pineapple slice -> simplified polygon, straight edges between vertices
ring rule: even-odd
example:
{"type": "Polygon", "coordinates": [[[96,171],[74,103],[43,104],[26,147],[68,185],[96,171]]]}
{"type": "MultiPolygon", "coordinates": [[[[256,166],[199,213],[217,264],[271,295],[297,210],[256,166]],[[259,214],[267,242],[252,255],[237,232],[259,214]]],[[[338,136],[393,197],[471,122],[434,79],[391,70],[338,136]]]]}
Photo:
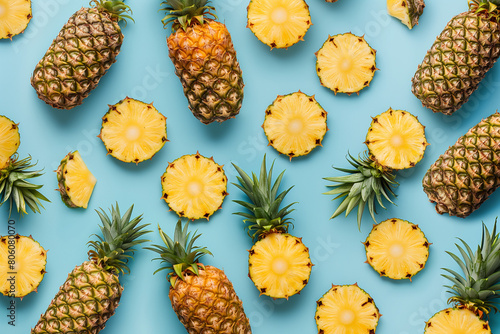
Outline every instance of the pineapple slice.
{"type": "Polygon", "coordinates": [[[25,30],[32,17],[31,0],[0,0],[0,39],[5,39],[7,38],[12,39],[12,37],[21,33],[25,30]]]}
{"type": "Polygon", "coordinates": [[[121,161],[138,163],[151,158],[162,148],[167,140],[166,123],[166,118],[151,104],[147,104],[128,97],[114,105],[111,105],[109,110],[103,118],[101,131],[99,136],[103,142],[109,154],[121,161]]]}
{"type": "Polygon", "coordinates": [[[350,94],[358,92],[369,85],[373,78],[376,70],[376,51],[372,49],[363,37],[359,37],[351,33],[346,33],[333,36],[329,36],[327,40],[316,54],[317,58],[316,69],[319,78],[322,85],[332,90],[336,94],[340,92],[350,94]]]}
{"type": "Polygon", "coordinates": [[[424,334],[448,334],[452,333],[469,334],[491,334],[491,329],[487,321],[485,321],[478,317],[475,313],[468,309],[463,307],[458,307],[456,308],[451,308],[443,310],[435,314],[426,324],[424,334]]]}
{"type": "Polygon", "coordinates": [[[4,116],[0,116],[0,170],[8,166],[10,161],[10,157],[16,152],[20,144],[20,136],[19,132],[18,125],[6,117],[4,116]]]}
{"type": "Polygon", "coordinates": [[[37,289],[45,274],[46,261],[47,253],[40,244],[31,237],[16,235],[0,236],[0,291],[3,295],[11,297],[23,297],[37,289]]]}
{"type": "Polygon", "coordinates": [[[316,101],[314,96],[309,96],[299,91],[299,92],[284,96],[278,96],[274,103],[268,107],[263,127],[270,144],[279,152],[287,155],[291,158],[308,154],[313,149],[320,144],[327,130],[327,113],[316,101]]]}
{"type": "Polygon", "coordinates": [[[367,257],[367,261],[381,276],[385,276],[394,279],[410,279],[424,268],[429,255],[429,243],[424,234],[418,226],[409,222],[398,219],[388,219],[373,227],[371,232],[364,243],[367,257]]]}
{"type": "Polygon", "coordinates": [[[397,170],[413,167],[422,159],[426,148],[429,145],[425,136],[425,127],[420,123],[416,117],[406,111],[389,109],[389,110],[377,116],[373,119],[366,138],[366,144],[370,152],[372,159],[382,166],[392,169],[397,170]]]}
{"type": "Polygon", "coordinates": [[[196,219],[205,218],[208,220],[211,215],[220,208],[224,199],[227,194],[227,179],[224,172],[223,167],[214,162],[213,158],[209,159],[197,153],[193,155],[185,155],[170,163],[161,178],[163,194],[162,198],[166,201],[171,210],[175,211],[180,217],[186,217],[190,219],[196,219]]]}
{"type": "Polygon", "coordinates": [[[308,282],[312,267],[308,248],[302,243],[301,239],[286,233],[275,233],[266,234],[262,239],[255,243],[249,252],[249,276],[257,288],[262,294],[275,298],[287,298],[301,291],[308,282]]]}
{"type": "Polygon", "coordinates": [[[424,0],[387,0],[387,7],[389,15],[390,15],[398,19],[410,29],[419,24],[418,23],[419,18],[423,13],[425,5],[424,0]]]}
{"type": "Polygon", "coordinates": [[[96,179],[87,167],[78,151],[74,151],[69,153],[61,162],[57,170],[56,170],[59,188],[58,191],[60,192],[62,201],[69,207],[72,208],[80,207],[86,209],[96,183],[96,179]]]}
{"type": "Polygon", "coordinates": [[[259,40],[273,48],[287,48],[295,44],[300,40],[302,40],[307,31],[312,24],[308,5],[302,0],[252,0],[247,8],[248,14],[248,21],[247,25],[259,40]]]}
{"type": "Polygon", "coordinates": [[[363,290],[355,284],[353,285],[333,286],[324,296],[317,301],[317,307],[315,317],[319,333],[326,334],[355,333],[375,333],[379,318],[381,316],[372,298],[363,290]]]}

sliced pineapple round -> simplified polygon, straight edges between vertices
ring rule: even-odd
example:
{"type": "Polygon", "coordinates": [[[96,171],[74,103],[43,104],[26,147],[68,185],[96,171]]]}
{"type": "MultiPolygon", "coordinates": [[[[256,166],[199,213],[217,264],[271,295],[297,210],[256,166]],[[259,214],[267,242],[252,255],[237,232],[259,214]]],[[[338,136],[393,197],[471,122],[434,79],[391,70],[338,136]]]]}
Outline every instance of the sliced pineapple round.
{"type": "Polygon", "coordinates": [[[423,14],[423,12],[425,5],[424,0],[387,0],[387,7],[389,15],[390,15],[398,19],[410,29],[411,29],[418,24],[419,17],[423,14]]]}
{"type": "Polygon", "coordinates": [[[393,218],[384,221],[374,227],[364,243],[367,257],[367,261],[381,276],[385,276],[394,279],[410,279],[424,268],[429,255],[429,243],[421,229],[416,225],[404,220],[393,218]]]}
{"type": "Polygon", "coordinates": [[[4,116],[0,116],[0,169],[6,168],[10,161],[10,157],[16,152],[19,147],[20,143],[20,136],[19,132],[18,125],[11,120],[4,116]]]}
{"type": "Polygon", "coordinates": [[[57,170],[56,170],[59,188],[58,191],[60,192],[62,201],[69,207],[74,208],[78,207],[86,209],[96,183],[96,179],[87,167],[78,151],[68,153],[61,162],[57,170]]]}
{"type": "Polygon", "coordinates": [[[415,116],[406,111],[400,110],[395,110],[391,109],[373,118],[365,142],[370,152],[372,159],[382,166],[390,169],[399,170],[414,167],[423,157],[428,143],[425,136],[425,128],[418,120],[415,116]]]}
{"type": "Polygon", "coordinates": [[[222,166],[214,162],[213,158],[207,158],[198,153],[191,155],[185,155],[170,163],[167,168],[161,179],[163,195],[162,197],[166,202],[171,210],[175,211],[180,217],[186,217],[190,219],[198,219],[205,218],[208,220],[211,215],[220,208],[224,199],[227,194],[227,179],[222,166]]]}
{"type": "Polygon", "coordinates": [[[108,153],[120,161],[137,163],[152,158],[164,145],[167,140],[166,119],[152,104],[147,104],[137,100],[128,97],[114,105],[111,105],[109,110],[103,118],[101,131],[99,136],[106,147],[108,153]]]}
{"type": "Polygon", "coordinates": [[[333,285],[331,289],[317,301],[317,306],[315,318],[319,333],[326,334],[355,333],[375,333],[380,314],[371,296],[355,284],[353,285],[342,285],[344,286],[333,285]]]}
{"type": "Polygon", "coordinates": [[[32,17],[31,0],[0,0],[0,39],[5,39],[7,38],[12,39],[12,37],[21,33],[24,32],[32,17]]]}
{"type": "Polygon", "coordinates": [[[301,239],[285,233],[276,233],[266,234],[262,239],[255,243],[249,252],[249,276],[257,288],[262,294],[275,298],[287,298],[301,291],[308,283],[312,267],[308,248],[303,244],[301,239]]]}
{"type": "Polygon", "coordinates": [[[369,85],[373,78],[376,70],[376,51],[372,49],[363,37],[359,37],[351,33],[346,33],[333,36],[329,36],[327,40],[316,54],[317,58],[316,69],[319,78],[322,85],[332,90],[335,94],[340,93],[347,93],[348,95],[358,92],[369,85]]]}
{"type": "Polygon", "coordinates": [[[263,128],[270,144],[279,152],[287,155],[291,158],[308,154],[317,146],[321,144],[323,138],[327,130],[327,113],[314,98],[314,96],[309,96],[299,91],[299,92],[283,96],[278,96],[276,100],[267,108],[265,120],[263,124],[263,128]]]}
{"type": "Polygon", "coordinates": [[[466,308],[456,307],[458,308],[449,308],[436,313],[426,324],[424,334],[448,334],[452,333],[469,334],[491,334],[491,329],[487,321],[482,320],[477,314],[466,308]]]}
{"type": "Polygon", "coordinates": [[[248,21],[247,25],[259,40],[273,48],[287,48],[295,44],[303,38],[312,23],[308,6],[304,0],[252,0],[247,8],[248,16],[247,14],[248,21]]]}
{"type": "Polygon", "coordinates": [[[16,235],[0,236],[0,292],[4,295],[10,297],[23,297],[36,290],[43,279],[45,272],[47,252],[41,245],[30,236],[28,237],[17,234],[16,235]]]}

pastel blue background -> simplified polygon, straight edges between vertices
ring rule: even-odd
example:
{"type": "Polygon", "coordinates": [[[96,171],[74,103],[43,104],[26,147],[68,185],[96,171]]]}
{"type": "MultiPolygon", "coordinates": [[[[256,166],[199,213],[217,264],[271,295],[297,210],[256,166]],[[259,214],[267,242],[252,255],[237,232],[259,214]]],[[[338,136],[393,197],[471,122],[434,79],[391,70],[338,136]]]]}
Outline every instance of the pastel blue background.
{"type": "MultiPolygon", "coordinates": [[[[135,203],[134,215],[143,214],[154,230],[159,223],[165,231],[172,233],[177,217],[161,199],[160,178],[170,160],[198,151],[224,165],[230,182],[237,181],[231,163],[236,163],[246,171],[257,171],[264,155],[275,162],[276,171],[286,170],[282,187],[295,185],[286,201],[296,201],[292,234],[301,237],[309,249],[314,265],[309,283],[300,294],[283,301],[261,296],[247,276],[247,251],[252,245],[240,218],[231,214],[240,209],[232,200],[245,198],[237,188],[229,184],[227,197],[221,209],[208,221],[197,221],[191,225],[204,234],[198,242],[208,247],[215,256],[202,258],[205,263],[224,269],[242,300],[254,333],[315,333],[315,302],[334,284],[358,284],[372,295],[382,314],[377,333],[404,334],[423,333],[425,320],[445,306],[448,295],[443,287],[442,267],[458,268],[444,251],[454,251],[458,236],[474,246],[480,241],[482,220],[491,228],[498,211],[499,193],[494,194],[479,210],[466,219],[438,215],[422,190],[421,181],[428,167],[462,134],[498,108],[499,67],[495,65],[466,106],[452,116],[437,115],[423,107],[410,91],[410,80],[429,47],[451,17],[467,9],[467,1],[445,0],[429,1],[418,26],[411,31],[387,14],[385,0],[341,0],[333,5],[320,0],[308,0],[313,23],[304,40],[287,50],[269,50],[246,27],[247,0],[214,0],[219,16],[231,32],[244,75],[245,97],[240,115],[222,124],[203,125],[192,116],[168,55],[165,38],[171,32],[162,28],[159,0],[129,1],[134,10],[135,22],[124,28],[125,40],[117,62],[81,106],[69,111],[56,110],[39,100],[29,82],[33,69],[68,18],[87,1],[34,0],[33,19],[23,35],[0,41],[0,113],[20,123],[21,141],[19,152],[22,157],[31,154],[45,174],[36,181],[45,185],[42,190],[51,201],[40,215],[31,213],[20,219],[15,215],[17,233],[31,235],[48,250],[47,273],[38,290],[17,303],[15,328],[7,325],[6,308],[11,299],[0,295],[0,333],[25,334],[34,326],[71,270],[86,259],[88,236],[98,232],[99,219],[94,210],[119,202],[123,212],[135,203]],[[422,161],[414,169],[398,173],[397,205],[379,210],[378,221],[396,216],[419,224],[432,244],[428,266],[411,281],[394,281],[382,278],[367,264],[363,244],[373,222],[366,212],[359,232],[355,215],[328,220],[336,204],[323,194],[327,189],[323,177],[339,175],[331,166],[346,167],[346,153],[358,154],[367,148],[362,144],[372,117],[390,108],[404,109],[416,115],[426,127],[429,146],[422,161]],[[151,102],[167,117],[168,143],[152,160],[136,165],[123,163],[108,155],[97,135],[108,104],[113,104],[127,96],[151,102]],[[261,127],[266,107],[279,95],[300,90],[310,95],[315,94],[318,101],[328,112],[328,131],[322,146],[307,156],[290,161],[268,146],[261,127]],[[337,95],[320,85],[315,72],[315,54],[328,36],[349,31],[361,35],[377,50],[377,71],[370,87],[353,96],[337,95]],[[66,208],[54,190],[58,186],[54,171],[66,153],[78,149],[98,181],[87,210],[66,208]]],[[[154,255],[151,251],[139,250],[131,264],[131,275],[121,278],[125,289],[120,306],[102,333],[186,333],[171,308],[168,293],[169,286],[163,273],[152,276],[159,263],[150,262],[154,255]]],[[[0,207],[0,234],[7,234],[8,207],[0,207]]],[[[494,314],[490,320],[493,333],[500,330],[500,318],[494,314]]],[[[156,232],[149,237],[158,244],[159,238],[156,232]]]]}

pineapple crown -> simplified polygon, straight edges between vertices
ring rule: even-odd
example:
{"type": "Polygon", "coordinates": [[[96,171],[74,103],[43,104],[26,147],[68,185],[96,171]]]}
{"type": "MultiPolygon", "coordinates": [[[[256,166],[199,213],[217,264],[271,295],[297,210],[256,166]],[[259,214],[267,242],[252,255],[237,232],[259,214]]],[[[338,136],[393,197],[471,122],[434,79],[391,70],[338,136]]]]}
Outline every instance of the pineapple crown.
{"type": "Polygon", "coordinates": [[[188,230],[189,221],[182,227],[182,221],[178,220],[175,228],[173,241],[158,225],[159,233],[164,245],[155,245],[146,249],[159,253],[159,257],[153,260],[159,260],[165,264],[153,273],[155,274],[160,271],[165,270],[169,271],[168,275],[170,283],[173,287],[177,278],[185,280],[184,272],[187,271],[199,276],[199,267],[204,268],[203,264],[198,262],[201,257],[206,254],[213,255],[206,247],[201,248],[193,245],[194,243],[201,235],[195,231],[193,235],[188,230]]]}
{"type": "Polygon", "coordinates": [[[282,171],[273,184],[272,179],[273,163],[268,172],[266,166],[266,156],[264,155],[259,178],[256,174],[252,173],[252,177],[248,176],[243,170],[234,164],[233,165],[240,176],[237,178],[240,184],[232,183],[247,195],[251,202],[233,200],[251,212],[239,212],[233,213],[247,218],[243,221],[247,224],[248,235],[254,240],[258,237],[262,237],[269,233],[278,232],[287,233],[290,224],[293,225],[287,215],[291,213],[294,209],[289,208],[297,202],[289,204],[280,209],[281,204],[284,198],[293,187],[293,186],[278,194],[278,191],[285,171],[282,171]]]}
{"type": "Polygon", "coordinates": [[[211,16],[214,20],[218,17],[210,11],[215,11],[214,7],[209,5],[210,0],[167,0],[161,3],[165,7],[160,9],[169,13],[162,20],[164,27],[166,27],[169,23],[173,22],[172,31],[175,31],[181,28],[185,30],[192,24],[204,24],[205,19],[211,16]]]}
{"type": "Polygon", "coordinates": [[[483,223],[482,241],[475,253],[461,238],[462,247],[456,243],[456,246],[462,256],[463,260],[451,252],[447,252],[455,261],[459,265],[463,272],[463,276],[456,272],[450,269],[442,268],[451,275],[441,275],[451,281],[454,285],[445,287],[451,289],[450,293],[454,294],[448,302],[458,304],[470,309],[474,312],[480,314],[488,314],[491,310],[498,311],[496,301],[500,292],[500,244],[499,235],[496,230],[496,226],[497,220],[495,220],[494,228],[491,234],[483,223]]]}
{"type": "Polygon", "coordinates": [[[375,202],[385,209],[382,198],[384,198],[391,203],[394,204],[389,195],[396,197],[392,189],[399,184],[395,180],[395,175],[388,169],[381,166],[371,159],[366,151],[363,156],[359,156],[358,159],[349,154],[347,160],[355,169],[348,169],[333,167],[334,169],[349,174],[341,177],[329,177],[323,179],[337,183],[335,184],[326,186],[335,188],[323,194],[330,195],[337,195],[333,200],[340,198],[345,197],[331,217],[330,220],[345,212],[346,217],[356,207],[358,207],[357,216],[358,229],[360,229],[361,220],[366,205],[368,205],[369,212],[373,220],[376,222],[375,216],[376,212],[375,202]]]}
{"type": "Polygon", "coordinates": [[[138,226],[142,219],[142,215],[138,216],[131,220],[131,216],[133,209],[133,205],[129,208],[125,214],[121,216],[118,204],[114,207],[110,207],[111,219],[102,208],[100,212],[96,210],[101,220],[102,224],[100,228],[102,236],[95,234],[98,240],[88,242],[91,249],[88,253],[90,259],[107,271],[115,273],[129,273],[130,271],[127,265],[128,260],[132,258],[131,254],[135,252],[134,246],[149,241],[145,239],[137,239],[151,231],[143,229],[150,224],[145,224],[138,226]]]}
{"type": "Polygon", "coordinates": [[[126,19],[129,19],[135,22],[131,16],[132,12],[131,8],[122,1],[118,0],[91,0],[90,5],[94,4],[96,8],[103,10],[109,13],[114,20],[118,21],[122,21],[122,20],[126,22],[126,19]]]}
{"type": "Polygon", "coordinates": [[[469,0],[468,2],[470,11],[475,13],[484,15],[489,20],[495,22],[500,23],[500,11],[498,7],[500,4],[500,0],[469,0]]]}
{"type": "Polygon", "coordinates": [[[13,203],[16,203],[17,212],[23,214],[27,214],[26,207],[28,207],[34,212],[40,213],[39,205],[43,208],[41,201],[51,202],[37,190],[43,186],[33,184],[27,181],[28,179],[38,177],[42,175],[41,170],[33,171],[28,170],[37,164],[31,164],[31,156],[21,160],[18,160],[18,155],[16,152],[10,159],[8,164],[2,169],[0,169],[0,195],[3,196],[0,206],[9,200],[9,217],[12,212],[13,203]]]}

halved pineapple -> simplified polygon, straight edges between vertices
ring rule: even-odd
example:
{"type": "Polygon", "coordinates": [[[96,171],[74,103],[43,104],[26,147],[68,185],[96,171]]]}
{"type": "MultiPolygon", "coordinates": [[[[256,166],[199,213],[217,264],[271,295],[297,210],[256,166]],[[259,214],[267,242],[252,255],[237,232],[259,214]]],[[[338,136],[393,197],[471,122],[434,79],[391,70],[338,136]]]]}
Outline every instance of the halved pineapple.
{"type": "Polygon", "coordinates": [[[320,144],[327,130],[327,112],[317,102],[313,96],[309,96],[299,91],[299,92],[283,96],[278,96],[276,100],[267,108],[265,120],[263,124],[263,128],[270,144],[279,152],[287,155],[291,158],[308,154],[313,149],[320,144]]]}
{"type": "Polygon", "coordinates": [[[262,239],[255,243],[249,252],[249,276],[257,288],[262,294],[275,298],[287,298],[301,291],[306,285],[309,279],[312,267],[308,248],[302,243],[301,239],[285,233],[276,233],[266,234],[262,239]]]}
{"type": "Polygon", "coordinates": [[[448,334],[452,333],[467,334],[491,334],[491,329],[487,321],[483,320],[470,310],[462,307],[455,308],[449,308],[436,313],[426,324],[424,334],[448,334]]]}
{"type": "Polygon", "coordinates": [[[207,158],[198,153],[191,155],[185,155],[170,163],[161,178],[163,195],[162,197],[166,202],[171,210],[175,211],[180,217],[186,217],[190,219],[196,219],[205,218],[208,220],[211,215],[220,208],[224,199],[227,194],[227,180],[222,166],[214,162],[213,158],[207,158]]]}
{"type": "Polygon", "coordinates": [[[425,5],[424,0],[387,0],[387,7],[389,15],[390,15],[398,19],[410,29],[411,29],[418,24],[419,17],[423,14],[423,12],[425,5]]]}
{"type": "Polygon", "coordinates": [[[380,165],[391,169],[398,170],[414,167],[423,157],[426,147],[429,145],[425,136],[425,127],[418,121],[417,117],[403,110],[395,110],[391,109],[373,118],[365,142],[370,152],[372,159],[380,165]]]}
{"type": "Polygon", "coordinates": [[[327,40],[316,54],[317,57],[316,70],[322,85],[332,90],[336,94],[340,92],[350,94],[358,92],[369,85],[373,78],[376,70],[376,51],[372,49],[363,37],[359,37],[351,33],[346,33],[333,36],[329,36],[327,40]]]}
{"type": "Polygon", "coordinates": [[[4,116],[0,116],[0,170],[8,166],[10,161],[10,157],[16,152],[20,144],[20,136],[19,132],[18,125],[11,120],[4,116]]]}
{"type": "Polygon", "coordinates": [[[110,105],[110,109],[103,118],[101,131],[99,136],[106,147],[108,153],[120,161],[137,163],[152,158],[164,145],[167,140],[166,119],[152,104],[147,104],[137,100],[128,97],[114,105],[110,105]]]}
{"type": "Polygon", "coordinates": [[[31,0],[0,0],[0,39],[5,39],[7,38],[12,39],[12,37],[21,33],[25,30],[32,17],[31,0]]]}
{"type": "Polygon", "coordinates": [[[73,208],[80,207],[86,209],[96,183],[96,179],[87,167],[78,151],[74,151],[65,156],[61,163],[56,171],[59,187],[58,191],[60,192],[62,201],[69,207],[73,208]]]}
{"type": "Polygon", "coordinates": [[[287,48],[295,44],[302,39],[311,25],[311,19],[308,4],[303,0],[252,0],[247,8],[248,16],[247,14],[248,21],[247,25],[259,40],[273,48],[287,48]]]}
{"type": "Polygon", "coordinates": [[[367,257],[367,261],[381,276],[385,276],[394,279],[410,279],[424,268],[429,255],[429,243],[424,234],[418,226],[407,221],[393,218],[384,221],[374,227],[364,243],[367,257]]]}
{"type": "Polygon", "coordinates": [[[356,333],[375,333],[380,314],[371,296],[355,284],[353,285],[342,285],[344,286],[333,285],[331,289],[317,301],[317,307],[315,317],[319,333],[325,334],[356,333]]]}
{"type": "Polygon", "coordinates": [[[23,297],[36,290],[43,278],[45,273],[46,261],[47,253],[41,245],[30,236],[28,237],[17,234],[16,235],[0,236],[0,291],[3,295],[11,297],[23,297]]]}

